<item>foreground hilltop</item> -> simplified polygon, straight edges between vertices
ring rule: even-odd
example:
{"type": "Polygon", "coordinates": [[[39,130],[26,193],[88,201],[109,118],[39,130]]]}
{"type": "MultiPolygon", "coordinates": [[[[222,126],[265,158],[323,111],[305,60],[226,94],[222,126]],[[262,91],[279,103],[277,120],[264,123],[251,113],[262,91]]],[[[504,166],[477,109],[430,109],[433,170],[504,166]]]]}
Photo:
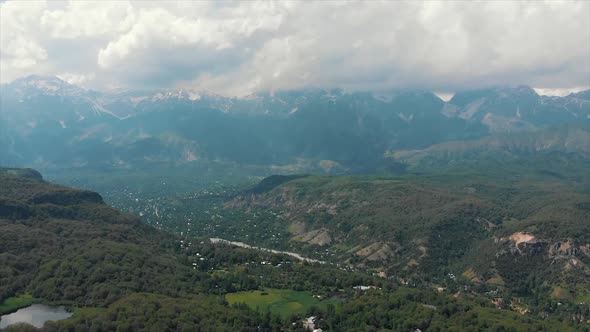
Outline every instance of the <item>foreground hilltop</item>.
{"type": "Polygon", "coordinates": [[[33,170],[0,169],[0,304],[8,298],[27,292],[44,301],[62,303],[70,306],[105,308],[98,311],[81,311],[71,320],[53,324],[50,330],[77,329],[113,330],[125,326],[132,330],[144,329],[151,320],[153,329],[166,330],[170,324],[187,327],[198,326],[211,329],[245,326],[249,323],[238,323],[250,315],[247,311],[233,309],[222,305],[213,297],[200,290],[208,275],[192,269],[187,263],[182,263],[176,251],[177,239],[142,223],[136,218],[122,213],[106,205],[98,193],[61,186],[43,181],[39,173],[33,170]],[[191,321],[180,319],[167,313],[159,313],[162,317],[155,320],[143,314],[159,314],[155,304],[168,304],[191,314],[191,321]],[[130,307],[145,307],[146,312],[137,317],[137,313],[120,317],[112,314],[130,307]]]}
{"type": "Polygon", "coordinates": [[[41,181],[43,180],[43,176],[36,170],[28,168],[0,168],[0,176],[14,176],[33,179],[41,181]]]}
{"type": "MultiPolygon", "coordinates": [[[[459,330],[467,326],[474,329],[511,328],[522,330],[543,328],[564,331],[576,329],[572,323],[548,319],[541,321],[533,317],[522,317],[517,313],[495,308],[494,304],[475,295],[454,298],[430,289],[404,288],[382,278],[361,272],[345,271],[330,264],[316,265],[298,262],[290,257],[226,246],[213,246],[207,241],[168,235],[106,205],[98,193],[73,189],[45,182],[32,170],[0,169],[0,304],[8,299],[20,299],[22,294],[28,293],[38,301],[54,304],[63,304],[75,312],[73,317],[62,321],[47,323],[43,329],[50,331],[96,330],[159,331],[304,331],[302,321],[306,314],[317,316],[316,324],[325,330],[352,331],[367,329],[380,329],[386,331],[413,331],[417,329],[459,330]],[[296,298],[287,312],[259,309],[243,294],[293,294],[296,298]],[[225,299],[226,293],[233,293],[231,299],[244,298],[246,305],[229,305],[225,299]],[[235,293],[257,289],[268,291],[255,293],[235,293]]],[[[284,186],[281,180],[258,189],[262,195],[276,185],[284,186]]]]}

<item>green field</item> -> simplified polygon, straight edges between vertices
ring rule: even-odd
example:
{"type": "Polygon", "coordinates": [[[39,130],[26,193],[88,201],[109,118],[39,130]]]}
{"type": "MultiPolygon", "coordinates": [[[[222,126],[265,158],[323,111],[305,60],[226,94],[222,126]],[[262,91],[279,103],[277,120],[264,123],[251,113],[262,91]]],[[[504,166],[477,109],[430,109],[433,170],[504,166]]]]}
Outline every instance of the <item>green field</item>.
{"type": "Polygon", "coordinates": [[[21,308],[26,307],[38,300],[34,298],[29,294],[25,294],[23,295],[19,295],[14,297],[8,298],[0,305],[0,314],[7,314],[15,311],[21,308]]]}
{"type": "Polygon", "coordinates": [[[310,291],[298,291],[282,289],[266,289],[260,290],[226,294],[226,300],[231,304],[244,303],[252,308],[258,308],[262,311],[269,311],[274,314],[278,314],[283,317],[287,317],[292,314],[304,314],[311,306],[316,305],[321,307],[329,303],[334,303],[334,301],[321,301],[313,297],[310,291]]]}

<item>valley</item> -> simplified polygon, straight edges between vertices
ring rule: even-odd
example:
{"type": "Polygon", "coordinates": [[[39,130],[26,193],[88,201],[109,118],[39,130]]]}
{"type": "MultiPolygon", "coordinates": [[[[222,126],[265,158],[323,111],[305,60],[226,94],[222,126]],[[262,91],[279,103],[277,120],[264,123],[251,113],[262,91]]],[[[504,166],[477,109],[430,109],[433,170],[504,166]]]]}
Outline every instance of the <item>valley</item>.
{"type": "MultiPolygon", "coordinates": [[[[590,259],[587,252],[590,217],[585,207],[589,201],[587,162],[572,155],[540,154],[536,158],[555,161],[524,165],[520,160],[503,159],[503,164],[490,164],[484,172],[480,166],[475,170],[468,157],[457,155],[452,165],[437,160],[440,171],[420,175],[422,163],[410,164],[407,173],[399,174],[331,176],[303,175],[243,176],[243,180],[222,185],[224,179],[210,176],[202,186],[195,185],[196,192],[171,190],[166,196],[160,181],[154,184],[159,196],[150,196],[146,186],[159,172],[137,181],[142,188],[118,180],[108,189],[105,181],[91,182],[92,176],[86,176],[86,188],[100,187],[107,192],[106,200],[141,219],[146,223],[175,234],[181,248],[193,247],[199,238],[222,237],[224,244],[236,248],[263,247],[267,253],[284,251],[321,261],[343,273],[361,273],[398,287],[409,287],[428,292],[433,291],[462,298],[473,296],[489,301],[494,307],[525,312],[532,317],[572,317],[578,323],[584,323],[588,308],[588,278],[590,259]],[[122,184],[130,194],[115,194],[122,184]]],[[[180,171],[177,179],[167,174],[166,183],[185,183],[185,175],[180,171]]]]}
{"type": "Polygon", "coordinates": [[[2,169],[2,261],[0,302],[13,311],[31,302],[16,300],[30,295],[43,304],[64,305],[75,315],[62,321],[47,323],[42,329],[53,331],[87,328],[106,331],[120,325],[136,331],[171,324],[180,330],[206,326],[218,330],[250,330],[259,325],[263,331],[286,330],[302,331],[306,317],[316,316],[318,327],[327,330],[356,330],[364,326],[393,330],[461,330],[466,326],[481,328],[545,329],[565,331],[588,328],[590,290],[590,216],[587,206],[590,201],[587,144],[588,129],[583,123],[532,131],[497,133],[477,139],[441,142],[424,148],[418,144],[407,150],[384,150],[364,168],[352,167],[344,159],[280,158],[281,163],[202,159],[187,161],[164,159],[117,164],[72,165],[68,162],[43,164],[43,176],[32,170],[2,169]],[[51,184],[44,180],[82,189],[76,190],[51,184]],[[166,310],[170,307],[185,314],[178,316],[166,310]]]}
{"type": "MultiPolygon", "coordinates": [[[[220,297],[233,300],[210,310],[230,310],[237,316],[253,317],[249,324],[266,322],[269,331],[293,323],[297,328],[307,315],[319,316],[318,324],[329,330],[362,322],[341,314],[359,311],[371,315],[361,303],[368,301],[381,311],[382,299],[410,292],[400,309],[417,301],[427,309],[451,299],[476,303],[442,317],[417,309],[386,322],[368,324],[400,331],[424,327],[435,330],[439,319],[443,330],[453,329],[452,315],[477,310],[473,324],[485,326],[508,326],[523,319],[549,326],[561,320],[575,329],[586,328],[589,316],[590,234],[588,209],[590,176],[587,146],[588,128],[583,124],[571,124],[554,128],[498,133],[476,139],[442,142],[423,148],[403,150],[384,150],[369,169],[349,168],[347,163],[303,157],[297,160],[281,159],[283,164],[201,159],[181,162],[171,159],[151,160],[113,165],[46,164],[41,168],[46,180],[100,193],[105,202],[158,233],[129,247],[127,242],[136,236],[118,234],[114,238],[126,240],[119,244],[94,239],[83,249],[75,249],[92,263],[81,261],[82,266],[95,266],[97,259],[93,253],[109,252],[106,257],[126,257],[122,252],[180,254],[181,266],[172,267],[168,258],[158,258],[152,263],[144,253],[123,263],[123,267],[143,266],[143,272],[92,291],[91,299],[82,294],[103,274],[110,275],[118,265],[110,258],[91,283],[81,283],[80,275],[68,292],[48,292],[59,285],[26,278],[5,293],[11,297],[28,292],[48,303],[65,304],[74,309],[74,316],[55,326],[77,326],[83,321],[99,321],[128,306],[175,302],[187,311],[192,301],[218,301],[220,297]],[[272,302],[260,294],[266,290],[308,292],[327,300],[330,305],[292,304],[289,299],[272,302]],[[171,278],[151,279],[159,273],[148,267],[155,263],[166,271],[184,271],[173,289],[154,290],[153,286],[171,278]],[[517,316],[495,316],[494,311],[512,312],[517,316]],[[285,316],[288,305],[300,308],[285,316]],[[340,276],[328,281],[323,275],[340,276]],[[245,306],[235,299],[244,297],[245,306]],[[190,296],[206,296],[196,300],[190,296]]],[[[40,276],[49,276],[79,269],[78,265],[60,263],[40,276]]],[[[6,176],[23,176],[21,170],[6,170],[6,176]]],[[[38,180],[42,177],[33,171],[25,176],[38,180]]],[[[23,273],[12,269],[6,276],[23,273]]],[[[71,212],[57,216],[77,217],[71,212]]],[[[29,214],[9,218],[32,218],[29,214]]]]}
{"type": "Polygon", "coordinates": [[[1,165],[33,166],[42,171],[2,168],[0,279],[0,304],[9,313],[34,303],[66,306],[74,316],[62,321],[46,323],[42,329],[57,331],[90,328],[103,332],[116,328],[145,331],[150,325],[159,330],[283,330],[302,331],[308,317],[316,317],[315,325],[325,330],[464,330],[466,326],[474,329],[547,330],[589,329],[590,313],[590,172],[590,103],[585,92],[561,97],[541,96],[526,86],[460,91],[446,102],[428,91],[402,90],[383,95],[337,89],[311,89],[260,93],[241,99],[191,91],[139,91],[118,94],[86,90],[51,77],[31,76],[1,86],[0,121],[1,165]]]}
{"type": "Polygon", "coordinates": [[[408,1],[291,1],[0,0],[0,332],[590,332],[590,1],[408,1]]]}
{"type": "Polygon", "coordinates": [[[249,245],[242,242],[238,242],[225,240],[220,238],[210,238],[209,241],[213,244],[225,244],[238,247],[249,249],[257,250],[265,252],[268,252],[279,255],[285,255],[293,257],[301,261],[312,263],[317,263],[324,264],[325,262],[303,257],[300,255],[292,252],[282,251],[249,245]]]}
{"type": "MultiPolygon", "coordinates": [[[[575,330],[579,320],[558,321],[554,318],[576,309],[581,318],[586,313],[569,305],[556,307],[553,311],[540,311],[521,296],[522,304],[494,305],[491,300],[507,295],[492,293],[496,288],[487,290],[489,297],[484,294],[482,286],[462,279],[450,265],[424,279],[410,270],[402,276],[370,259],[355,258],[342,248],[348,244],[332,230],[334,242],[321,246],[289,241],[281,246],[294,246],[298,252],[322,253],[329,260],[327,264],[319,264],[264,250],[253,250],[224,241],[213,243],[202,237],[174,232],[170,235],[142,223],[135,217],[118,212],[105,205],[99,195],[87,191],[70,189],[44,182],[38,172],[5,168],[0,175],[3,186],[0,191],[1,212],[2,276],[1,302],[9,303],[14,296],[28,292],[41,303],[66,305],[74,314],[71,318],[45,324],[43,330],[55,331],[85,328],[108,331],[115,326],[142,329],[151,326],[160,329],[170,325],[189,329],[206,326],[220,330],[253,330],[255,325],[269,331],[289,326],[292,331],[302,331],[304,318],[313,315],[322,328],[339,330],[358,329],[362,323],[393,330],[423,328],[437,330],[455,330],[466,324],[473,327],[484,326],[543,327],[558,330],[575,330]],[[513,311],[525,305],[531,312],[524,316],[513,311]],[[376,321],[371,317],[379,312],[389,313],[376,321]],[[176,317],[171,308],[184,314],[176,317]]],[[[224,199],[218,210],[245,209],[244,193],[251,197],[250,206],[275,192],[294,185],[321,191],[323,186],[354,186],[365,191],[368,183],[379,186],[400,186],[408,180],[398,178],[394,180],[348,177],[269,177],[259,184],[224,199]]],[[[320,204],[318,210],[309,213],[330,213],[331,206],[320,204]]],[[[259,222],[277,223],[269,214],[259,222]]],[[[529,249],[521,244],[516,248],[525,251],[529,249]]],[[[301,203],[293,203],[290,208],[299,208],[301,203]]],[[[396,262],[385,256],[387,264],[396,262]]],[[[245,233],[255,232],[245,227],[245,233]]],[[[523,237],[524,241],[531,242],[531,238],[523,237]]],[[[290,229],[283,222],[280,227],[290,229]]],[[[160,228],[167,228],[162,221],[160,228]]]]}

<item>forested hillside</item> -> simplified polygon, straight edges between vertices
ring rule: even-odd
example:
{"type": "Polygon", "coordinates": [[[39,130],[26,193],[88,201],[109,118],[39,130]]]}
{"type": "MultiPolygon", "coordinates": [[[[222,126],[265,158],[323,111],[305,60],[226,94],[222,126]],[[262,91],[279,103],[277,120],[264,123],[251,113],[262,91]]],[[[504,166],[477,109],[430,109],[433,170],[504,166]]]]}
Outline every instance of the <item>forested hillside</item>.
{"type": "MultiPolygon", "coordinates": [[[[0,172],[0,303],[14,303],[28,293],[34,301],[65,305],[75,313],[71,319],[47,323],[43,329],[50,331],[92,330],[97,331],[125,330],[181,331],[210,330],[233,331],[302,331],[304,316],[315,314],[317,326],[327,330],[426,330],[460,330],[464,328],[513,328],[519,330],[544,328],[552,330],[574,330],[574,322],[523,316],[498,308],[486,298],[475,294],[465,294],[457,298],[428,288],[407,288],[394,281],[361,270],[342,268],[335,264],[308,264],[286,256],[210,243],[207,239],[169,235],[142,223],[138,219],[119,212],[104,204],[101,196],[93,192],[68,188],[43,181],[37,172],[30,170],[4,169],[0,172]],[[247,300],[242,304],[229,305],[224,294],[249,291],[257,289],[267,290],[260,294],[274,294],[274,289],[282,289],[292,293],[301,309],[286,315],[271,308],[261,310],[247,300]],[[361,292],[360,286],[368,288],[361,292]]],[[[25,327],[19,324],[6,330],[17,330],[25,327]]],[[[277,190],[268,185],[258,190],[277,190]]],[[[311,181],[305,178],[292,181],[311,181]]]]}
{"type": "MultiPolygon", "coordinates": [[[[540,313],[550,313],[557,302],[565,302],[571,313],[587,316],[590,281],[590,211],[588,207],[590,196],[583,172],[577,165],[570,174],[546,171],[526,173],[502,169],[486,173],[452,172],[425,176],[305,177],[288,181],[273,187],[267,186],[265,191],[247,192],[227,202],[224,207],[231,213],[247,211],[253,216],[267,210],[274,211],[277,216],[268,218],[270,225],[285,233],[282,242],[287,248],[323,259],[333,259],[362,269],[366,268],[384,272],[391,278],[402,282],[430,284],[456,291],[464,286],[480,293],[485,293],[508,302],[517,300],[540,313]]],[[[255,232],[251,227],[241,232],[255,232]]]]}

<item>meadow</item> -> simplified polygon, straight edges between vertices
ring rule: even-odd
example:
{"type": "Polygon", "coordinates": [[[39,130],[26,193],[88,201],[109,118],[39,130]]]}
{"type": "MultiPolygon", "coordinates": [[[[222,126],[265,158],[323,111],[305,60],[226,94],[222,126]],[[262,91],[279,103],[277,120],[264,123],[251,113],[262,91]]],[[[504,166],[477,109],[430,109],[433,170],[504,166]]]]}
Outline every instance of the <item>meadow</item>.
{"type": "Polygon", "coordinates": [[[287,317],[294,314],[304,314],[313,306],[323,307],[329,303],[336,302],[332,300],[322,301],[314,297],[310,291],[299,291],[284,289],[266,289],[260,290],[231,293],[225,295],[226,300],[231,304],[235,304],[244,303],[253,309],[257,308],[261,311],[269,311],[273,314],[278,314],[282,317],[287,317]]]}
{"type": "Polygon", "coordinates": [[[38,299],[33,298],[31,294],[25,294],[12,297],[8,298],[0,304],[0,315],[11,313],[21,308],[26,307],[34,303],[38,299]]]}

